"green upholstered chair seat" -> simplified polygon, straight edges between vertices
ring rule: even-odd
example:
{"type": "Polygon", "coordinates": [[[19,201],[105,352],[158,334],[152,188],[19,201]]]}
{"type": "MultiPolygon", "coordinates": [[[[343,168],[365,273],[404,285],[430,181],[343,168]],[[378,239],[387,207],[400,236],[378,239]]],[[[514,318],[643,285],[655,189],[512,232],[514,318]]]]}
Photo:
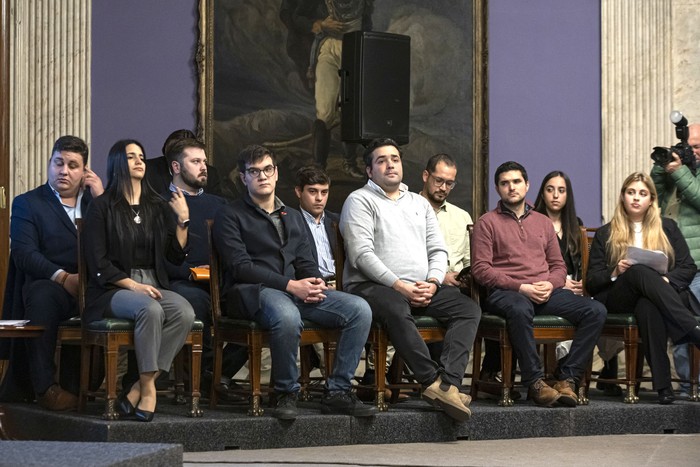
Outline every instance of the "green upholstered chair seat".
{"type": "MultiPolygon", "coordinates": [[[[134,322],[131,320],[116,318],[107,318],[92,322],[87,325],[87,330],[101,332],[130,332],[134,330],[134,322]]],[[[193,323],[191,331],[203,331],[204,326],[202,321],[196,319],[193,323]]]]}
{"type": "Polygon", "coordinates": [[[634,314],[628,313],[608,313],[606,318],[605,325],[622,326],[630,326],[628,325],[636,326],[636,319],[634,314]]]}
{"type": "Polygon", "coordinates": [[[444,328],[445,326],[436,318],[428,316],[418,316],[414,315],[414,319],[418,328],[444,328]]]}
{"type": "MultiPolygon", "coordinates": [[[[574,328],[575,326],[565,319],[558,316],[550,315],[539,315],[534,317],[533,323],[535,327],[543,328],[544,327],[570,327],[574,328]]],[[[481,318],[479,326],[486,328],[506,328],[506,320],[500,316],[484,313],[481,318]]]]}

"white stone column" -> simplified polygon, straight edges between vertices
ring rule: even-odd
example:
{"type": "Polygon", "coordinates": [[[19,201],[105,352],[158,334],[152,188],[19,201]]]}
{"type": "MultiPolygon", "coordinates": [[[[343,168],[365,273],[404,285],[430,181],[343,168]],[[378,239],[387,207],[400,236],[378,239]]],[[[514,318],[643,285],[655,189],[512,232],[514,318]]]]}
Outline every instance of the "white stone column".
{"type": "Polygon", "coordinates": [[[671,67],[673,74],[673,99],[674,107],[684,113],[690,122],[700,122],[700,0],[672,0],[672,14],[670,27],[672,32],[672,60],[671,67]]]}
{"type": "Polygon", "coordinates": [[[91,0],[11,0],[11,100],[10,144],[11,152],[9,201],[14,196],[45,182],[47,163],[53,143],[58,136],[70,134],[84,138],[90,145],[90,88],[91,28],[91,0]]]}
{"type": "Polygon", "coordinates": [[[601,109],[602,113],[602,212],[605,223],[611,218],[623,180],[634,171],[650,172],[652,163],[650,155],[654,146],[675,144],[673,127],[668,117],[673,106],[672,77],[672,0],[601,0],[601,59],[602,81],[601,109]]]}

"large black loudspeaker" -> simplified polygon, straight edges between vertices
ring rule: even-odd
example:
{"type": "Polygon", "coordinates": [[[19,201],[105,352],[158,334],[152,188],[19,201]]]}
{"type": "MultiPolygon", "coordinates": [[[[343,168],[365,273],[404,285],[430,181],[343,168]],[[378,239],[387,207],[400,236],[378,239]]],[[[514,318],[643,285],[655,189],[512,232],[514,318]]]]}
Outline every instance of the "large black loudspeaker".
{"type": "Polygon", "coordinates": [[[376,32],[359,31],[343,35],[342,62],[340,71],[341,79],[341,135],[343,141],[365,143],[377,137],[388,137],[403,145],[409,142],[410,56],[410,36],[376,32]]]}

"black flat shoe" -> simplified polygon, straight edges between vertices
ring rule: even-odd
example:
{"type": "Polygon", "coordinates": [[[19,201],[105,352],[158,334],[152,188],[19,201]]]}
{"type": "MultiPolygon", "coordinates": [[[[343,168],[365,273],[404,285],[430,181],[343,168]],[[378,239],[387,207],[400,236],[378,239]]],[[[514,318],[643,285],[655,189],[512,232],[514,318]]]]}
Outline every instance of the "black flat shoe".
{"type": "Polygon", "coordinates": [[[124,392],[119,395],[116,401],[117,403],[117,408],[121,415],[128,417],[133,415],[135,411],[135,408],[129,400],[127,396],[128,392],[124,392]]]}
{"type": "Polygon", "coordinates": [[[150,422],[153,420],[154,416],[154,412],[146,411],[141,409],[137,407],[134,412],[133,417],[134,420],[145,422],[150,422]]]}
{"type": "Polygon", "coordinates": [[[665,388],[658,391],[658,398],[659,404],[664,405],[672,404],[675,400],[675,396],[671,388],[665,388]]]}

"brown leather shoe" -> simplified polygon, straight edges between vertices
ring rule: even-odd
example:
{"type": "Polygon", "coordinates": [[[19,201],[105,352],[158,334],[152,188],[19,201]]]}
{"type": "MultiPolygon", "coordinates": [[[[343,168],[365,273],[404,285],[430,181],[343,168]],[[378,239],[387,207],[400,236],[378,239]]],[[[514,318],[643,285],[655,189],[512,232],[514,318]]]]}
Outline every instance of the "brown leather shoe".
{"type": "Polygon", "coordinates": [[[541,379],[539,379],[528,388],[528,398],[532,399],[538,406],[551,407],[560,399],[561,395],[559,392],[548,385],[541,379]]]}
{"type": "Polygon", "coordinates": [[[447,415],[459,421],[467,421],[471,416],[471,411],[462,401],[459,390],[454,386],[447,383],[443,383],[439,376],[431,385],[424,389],[422,397],[435,406],[442,408],[447,415]]]}
{"type": "Polygon", "coordinates": [[[578,403],[578,398],[575,391],[575,382],[570,379],[565,380],[561,380],[554,384],[553,389],[557,391],[560,395],[560,398],[558,399],[558,403],[570,407],[575,407],[578,403]]]}
{"type": "Polygon", "coordinates": [[[78,397],[71,393],[61,388],[59,384],[55,384],[50,386],[45,393],[37,398],[37,401],[40,406],[46,409],[54,411],[61,411],[76,410],[78,403],[78,397]]]}

